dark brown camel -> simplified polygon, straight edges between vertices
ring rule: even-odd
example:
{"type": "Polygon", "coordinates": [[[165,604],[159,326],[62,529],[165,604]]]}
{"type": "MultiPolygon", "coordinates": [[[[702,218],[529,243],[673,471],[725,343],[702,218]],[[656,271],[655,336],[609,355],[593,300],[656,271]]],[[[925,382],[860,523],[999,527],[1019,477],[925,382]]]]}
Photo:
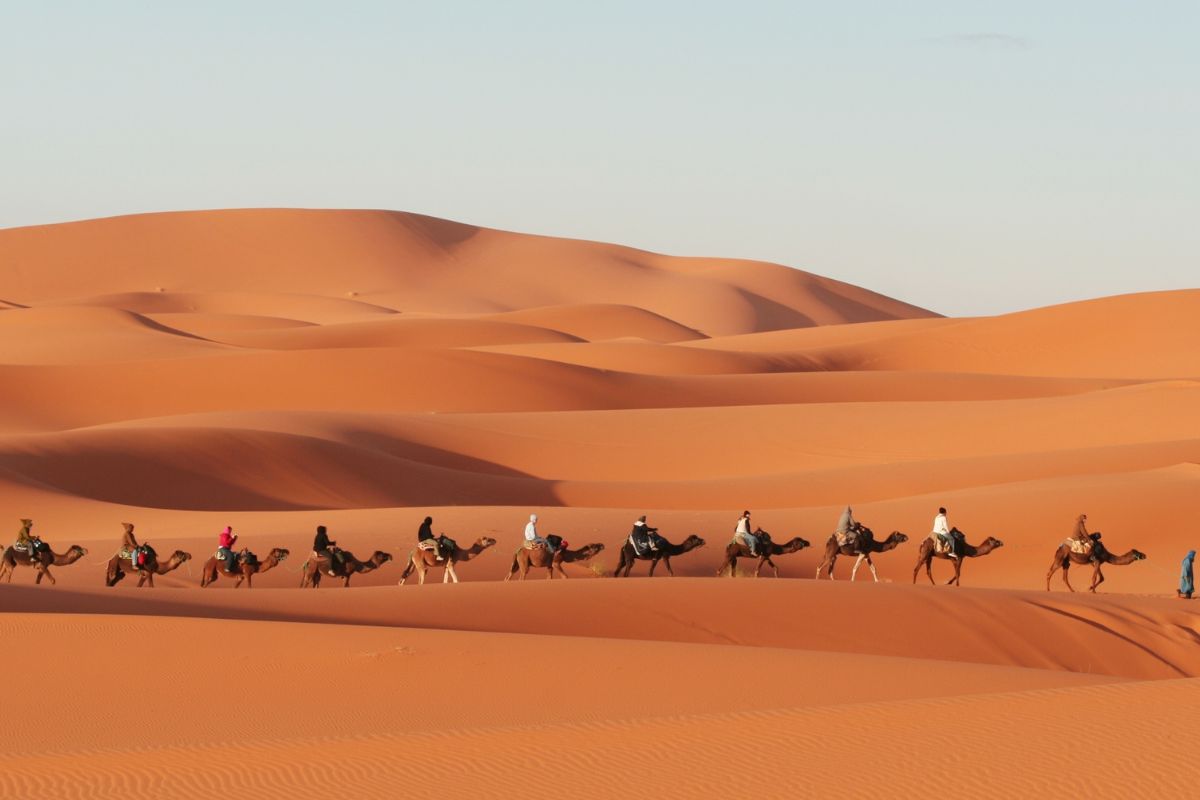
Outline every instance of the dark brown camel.
{"type": "Polygon", "coordinates": [[[913,571],[913,584],[917,582],[920,569],[923,565],[932,584],[934,584],[931,569],[932,560],[936,558],[952,561],[954,568],[954,576],[945,584],[959,586],[963,558],[982,557],[1004,545],[1002,541],[994,537],[987,537],[979,546],[973,546],[967,543],[963,534],[956,528],[951,530],[951,536],[955,536],[958,558],[953,558],[946,552],[937,551],[935,543],[932,538],[927,538],[921,542],[918,559],[913,571]]]}
{"type": "Polygon", "coordinates": [[[873,531],[861,525],[857,527],[858,535],[852,542],[839,546],[835,535],[830,537],[826,544],[825,555],[816,572],[817,580],[826,568],[828,577],[832,580],[835,563],[839,555],[857,556],[850,580],[855,580],[857,571],[864,559],[868,565],[876,583],[880,581],[870,554],[884,552],[895,548],[908,540],[907,535],[896,530],[881,542],[875,541],[873,531]]]}
{"type": "Polygon", "coordinates": [[[561,546],[551,557],[545,547],[528,548],[522,547],[516,551],[509,571],[504,580],[508,581],[519,572],[521,581],[525,579],[530,567],[547,568],[547,579],[553,579],[555,568],[564,579],[568,577],[562,567],[563,563],[576,563],[588,560],[603,550],[605,546],[603,543],[592,543],[574,551],[561,546]]]}
{"type": "Polygon", "coordinates": [[[496,539],[484,536],[478,539],[467,550],[457,546],[452,554],[441,561],[437,560],[436,554],[432,550],[416,549],[410,551],[409,561],[397,585],[403,585],[415,568],[417,572],[419,585],[424,585],[426,572],[430,569],[439,566],[444,567],[443,582],[459,583],[454,567],[456,563],[469,561],[496,543],[496,539]]]}
{"type": "Polygon", "coordinates": [[[1064,582],[1070,591],[1075,592],[1069,581],[1068,573],[1071,563],[1083,565],[1093,563],[1093,575],[1089,591],[1094,593],[1099,585],[1105,581],[1102,571],[1102,564],[1125,565],[1148,558],[1145,554],[1135,549],[1121,555],[1113,555],[1100,541],[1099,534],[1093,533],[1091,537],[1093,541],[1093,551],[1096,557],[1094,563],[1088,553],[1076,553],[1071,550],[1070,540],[1064,541],[1057,550],[1047,575],[1046,584],[1047,591],[1050,591],[1050,581],[1056,570],[1061,569],[1064,582]]]}
{"type": "Polygon", "coordinates": [[[650,560],[649,576],[653,576],[656,567],[660,560],[664,563],[669,575],[674,576],[670,561],[671,557],[680,555],[705,545],[705,540],[695,535],[690,535],[682,543],[674,545],[659,536],[661,544],[658,550],[653,550],[644,555],[639,555],[627,537],[623,543],[620,551],[618,563],[614,571],[613,577],[628,577],[636,560],[650,560]]]}
{"type": "Polygon", "coordinates": [[[147,562],[141,566],[134,566],[129,558],[122,558],[119,554],[114,554],[108,563],[106,575],[106,586],[110,587],[114,586],[124,578],[127,572],[136,572],[139,576],[137,588],[147,584],[150,588],[154,588],[154,576],[168,573],[174,570],[191,559],[191,555],[185,551],[179,550],[175,551],[167,562],[163,563],[157,558],[157,554],[150,549],[147,562]]]}
{"type": "Polygon", "coordinates": [[[339,551],[345,556],[343,561],[334,561],[331,568],[330,558],[312,556],[302,564],[302,575],[300,588],[318,588],[323,575],[344,579],[343,587],[348,588],[352,575],[372,571],[392,560],[391,554],[376,550],[368,561],[360,561],[348,551],[339,551]]]}
{"type": "MultiPolygon", "coordinates": [[[[232,572],[226,571],[224,559],[219,559],[214,555],[207,560],[202,569],[201,582],[202,588],[217,581],[218,575],[236,579],[233,588],[237,588],[245,581],[247,588],[252,588],[252,579],[254,575],[263,573],[272,569],[284,561],[290,555],[289,550],[282,548],[274,548],[265,560],[259,561],[251,554],[251,563],[243,563],[241,556],[235,561],[232,572]]],[[[249,550],[243,550],[242,554],[248,554],[249,550]]]]}
{"type": "Polygon", "coordinates": [[[757,555],[752,554],[748,546],[736,537],[726,546],[725,559],[716,574],[719,578],[727,568],[731,577],[736,577],[736,565],[739,558],[757,558],[758,562],[753,577],[759,577],[762,568],[766,563],[771,565],[775,578],[779,576],[778,568],[770,556],[793,553],[811,546],[808,541],[798,536],[781,545],[772,541],[769,533],[760,528],[755,531],[758,541],[757,555]]]}
{"type": "Polygon", "coordinates": [[[40,584],[44,576],[53,586],[57,582],[49,571],[49,566],[65,566],[75,562],[87,554],[87,550],[79,545],[73,545],[63,554],[54,553],[47,543],[37,553],[36,558],[31,558],[28,552],[15,550],[11,545],[5,549],[0,560],[0,577],[6,576],[10,583],[16,566],[33,566],[37,571],[35,584],[40,584]]]}

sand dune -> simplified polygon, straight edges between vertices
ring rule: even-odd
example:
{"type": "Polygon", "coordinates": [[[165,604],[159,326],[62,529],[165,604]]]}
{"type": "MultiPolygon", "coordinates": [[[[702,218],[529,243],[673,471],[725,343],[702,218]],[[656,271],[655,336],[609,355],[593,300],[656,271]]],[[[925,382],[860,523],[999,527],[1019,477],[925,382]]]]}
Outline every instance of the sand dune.
{"type": "MultiPolygon", "coordinates": [[[[1091,796],[1158,796],[1190,787],[1177,769],[1195,750],[1188,714],[1200,689],[1200,610],[1171,596],[1200,511],[1200,289],[1113,297],[988,318],[954,319],[811,273],[747,260],[670,257],[613,245],[509,233],[395,211],[246,210],[155,214],[0,231],[0,381],[0,507],[34,525],[59,554],[75,543],[89,550],[79,562],[50,568],[57,584],[37,586],[26,566],[0,587],[1,666],[15,692],[0,737],[0,796],[328,796],[331,786],[354,796],[741,796],[914,796],[950,792],[1025,797],[1052,785],[1091,796]],[[1099,595],[1069,594],[1058,575],[1045,592],[1051,557],[1082,511],[1114,554],[1137,548],[1147,559],[1105,569],[1099,595]],[[881,537],[898,530],[910,540],[873,558],[882,582],[847,582],[852,559],[840,558],[834,582],[812,580],[834,521],[846,504],[881,537]],[[591,562],[565,566],[571,580],[504,582],[530,512],[541,515],[541,532],[606,546],[591,562]],[[396,587],[424,515],[465,546],[485,536],[497,543],[457,568],[462,584],[396,587]],[[917,564],[919,546],[941,504],[973,544],[994,535],[1004,546],[963,564],[963,588],[931,587],[917,564]],[[671,559],[676,578],[606,579],[637,515],[646,514],[672,542],[696,533],[706,545],[671,559]],[[801,535],[811,547],[775,558],[782,578],[714,577],[742,508],[779,542],[801,535]],[[394,559],[343,588],[296,589],[317,524],[362,558],[379,549],[394,559]],[[162,553],[185,549],[194,559],[145,590],[102,583],[125,521],[162,553]],[[235,592],[229,579],[200,591],[199,569],[227,524],[258,554],[283,546],[291,557],[235,592]]],[[[1068,574],[1084,591],[1093,569],[1076,564],[1068,574]]],[[[939,584],[952,567],[934,562],[939,584]]]]}

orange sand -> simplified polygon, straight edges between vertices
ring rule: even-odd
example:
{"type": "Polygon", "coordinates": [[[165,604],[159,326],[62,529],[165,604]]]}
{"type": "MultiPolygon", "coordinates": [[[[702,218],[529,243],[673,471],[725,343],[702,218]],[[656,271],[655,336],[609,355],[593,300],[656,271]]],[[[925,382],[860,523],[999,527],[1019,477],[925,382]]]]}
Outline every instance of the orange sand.
{"type": "MultiPolygon", "coordinates": [[[[663,256],[611,245],[520,235],[401,213],[266,210],[157,214],[0,231],[0,379],[0,502],[13,532],[24,515],[58,552],[77,542],[90,550],[79,564],[53,568],[57,586],[35,586],[28,568],[0,588],[1,669],[11,688],[0,739],[0,797],[188,797],[217,792],[259,797],[398,796],[919,796],[947,792],[1014,797],[1064,790],[1085,796],[1156,797],[1188,791],[1200,673],[1200,608],[1172,599],[1180,557],[1200,539],[1189,523],[1200,514],[1200,290],[1107,298],[991,318],[951,319],[837,281],[767,263],[663,256]],[[904,530],[911,541],[876,558],[883,584],[811,581],[825,538],[845,503],[880,534],[904,530]],[[1100,596],[1044,591],[1050,557],[1080,511],[1116,553],[1136,546],[1148,560],[1107,570],[1100,596]],[[940,504],[972,542],[997,535],[1005,547],[963,567],[964,589],[910,585],[917,548],[940,504]],[[567,566],[571,581],[502,583],[529,512],[540,514],[542,531],[608,547],[591,564],[567,566]],[[486,534],[500,543],[458,569],[462,585],[394,586],[425,514],[464,544],[486,534]],[[674,541],[696,532],[708,546],[673,560],[678,579],[605,581],[632,520],[643,512],[674,541]],[[802,535],[815,547],[777,559],[784,580],[712,578],[742,508],[779,541],[802,535]],[[318,523],[359,556],[382,548],[397,560],[340,588],[299,592],[297,570],[318,523]],[[260,555],[279,545],[294,555],[247,590],[197,589],[199,568],[227,523],[260,555]],[[124,520],[163,554],[182,547],[196,558],[146,591],[101,586],[124,520]]],[[[1075,566],[1072,581],[1085,589],[1091,570],[1075,566]]]]}

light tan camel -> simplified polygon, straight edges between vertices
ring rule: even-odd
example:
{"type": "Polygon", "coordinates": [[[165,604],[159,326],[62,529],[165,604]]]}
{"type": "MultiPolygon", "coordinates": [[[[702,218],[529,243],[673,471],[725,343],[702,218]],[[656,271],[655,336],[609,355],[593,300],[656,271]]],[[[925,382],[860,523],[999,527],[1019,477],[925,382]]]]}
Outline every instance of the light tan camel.
{"type": "Polygon", "coordinates": [[[564,546],[555,551],[553,557],[549,555],[546,547],[527,548],[523,546],[515,552],[511,567],[504,580],[508,581],[519,572],[520,580],[525,580],[530,567],[547,568],[547,579],[553,579],[555,570],[565,579],[568,577],[562,567],[563,563],[578,563],[592,558],[604,549],[604,543],[593,543],[572,551],[564,546]]]}
{"type": "Polygon", "coordinates": [[[453,553],[441,561],[437,560],[436,554],[432,550],[414,549],[409,553],[409,561],[397,585],[404,585],[407,579],[414,569],[417,571],[419,585],[424,584],[426,573],[429,569],[439,566],[444,567],[443,583],[459,581],[454,568],[456,563],[469,561],[497,542],[494,538],[484,536],[473,542],[470,548],[464,549],[456,545],[453,553]]]}
{"type": "Polygon", "coordinates": [[[6,577],[10,583],[16,566],[33,566],[37,571],[35,584],[40,584],[44,576],[53,586],[57,582],[49,570],[49,566],[64,566],[74,563],[87,554],[87,550],[79,545],[73,545],[63,554],[54,553],[48,543],[38,551],[36,558],[31,558],[27,551],[19,551],[11,546],[5,549],[0,560],[0,577],[6,577]]]}

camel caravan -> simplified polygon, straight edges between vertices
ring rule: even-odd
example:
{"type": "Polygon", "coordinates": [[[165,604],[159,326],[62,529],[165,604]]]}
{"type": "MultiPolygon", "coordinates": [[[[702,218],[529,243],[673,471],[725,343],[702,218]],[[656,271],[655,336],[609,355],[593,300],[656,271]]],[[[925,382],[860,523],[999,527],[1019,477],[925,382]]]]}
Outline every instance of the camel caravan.
{"type": "MultiPolygon", "coordinates": [[[[525,579],[531,569],[545,570],[546,579],[567,578],[566,564],[584,565],[605,550],[605,543],[593,542],[574,549],[562,536],[538,533],[538,515],[530,514],[522,543],[513,555],[503,580],[525,579]]],[[[880,540],[868,526],[854,519],[852,509],[847,506],[826,543],[815,577],[833,579],[838,557],[854,558],[849,580],[855,581],[861,564],[866,564],[875,582],[881,581],[873,558],[895,549],[910,540],[904,532],[894,531],[880,540]]],[[[443,583],[459,583],[456,567],[469,562],[497,544],[497,539],[483,535],[465,547],[443,533],[434,536],[432,517],[425,517],[398,583],[403,586],[415,571],[419,585],[423,585],[429,572],[441,568],[443,583]]],[[[949,526],[946,509],[939,508],[931,532],[920,543],[911,581],[916,584],[923,569],[931,585],[935,585],[932,563],[945,560],[954,570],[946,585],[960,586],[964,561],[989,555],[1005,545],[999,538],[990,536],[972,545],[962,531],[949,526]]],[[[1072,565],[1092,566],[1092,577],[1088,590],[1094,593],[1104,581],[1104,565],[1124,566],[1147,558],[1135,548],[1119,555],[1108,551],[1100,533],[1086,530],[1086,515],[1079,515],[1069,536],[1058,545],[1045,579],[1048,591],[1054,574],[1061,570],[1064,585],[1073,592],[1068,573],[1072,565]]],[[[737,521],[716,576],[738,577],[738,560],[753,562],[752,576],[757,578],[768,565],[777,579],[780,573],[775,558],[809,549],[811,543],[799,535],[779,544],[769,532],[751,524],[751,512],[745,510],[737,521]]],[[[262,558],[247,548],[236,548],[238,538],[228,526],[218,536],[218,547],[202,566],[199,583],[202,588],[227,582],[234,587],[252,588],[254,577],[282,566],[291,553],[286,548],[274,547],[262,558]]],[[[362,560],[329,538],[326,526],[318,526],[311,553],[299,567],[300,588],[318,588],[325,577],[339,581],[347,589],[353,576],[378,570],[394,559],[390,552],[378,550],[362,560]]],[[[660,562],[673,577],[672,561],[706,545],[705,539],[693,534],[676,543],[669,541],[642,515],[619,546],[612,577],[629,577],[637,561],[649,562],[647,573],[652,578],[660,562]]],[[[179,549],[163,560],[149,542],[137,542],[133,523],[123,523],[121,545],[107,561],[104,586],[113,587],[132,574],[137,577],[136,586],[154,588],[154,579],[189,564],[192,555],[179,549]]],[[[88,549],[74,544],[61,554],[32,533],[33,520],[22,519],[16,542],[0,553],[0,581],[10,582],[17,567],[33,567],[36,585],[57,583],[49,568],[69,566],[88,554],[88,549]]],[[[603,567],[593,565],[594,574],[605,575],[603,567]]]]}

